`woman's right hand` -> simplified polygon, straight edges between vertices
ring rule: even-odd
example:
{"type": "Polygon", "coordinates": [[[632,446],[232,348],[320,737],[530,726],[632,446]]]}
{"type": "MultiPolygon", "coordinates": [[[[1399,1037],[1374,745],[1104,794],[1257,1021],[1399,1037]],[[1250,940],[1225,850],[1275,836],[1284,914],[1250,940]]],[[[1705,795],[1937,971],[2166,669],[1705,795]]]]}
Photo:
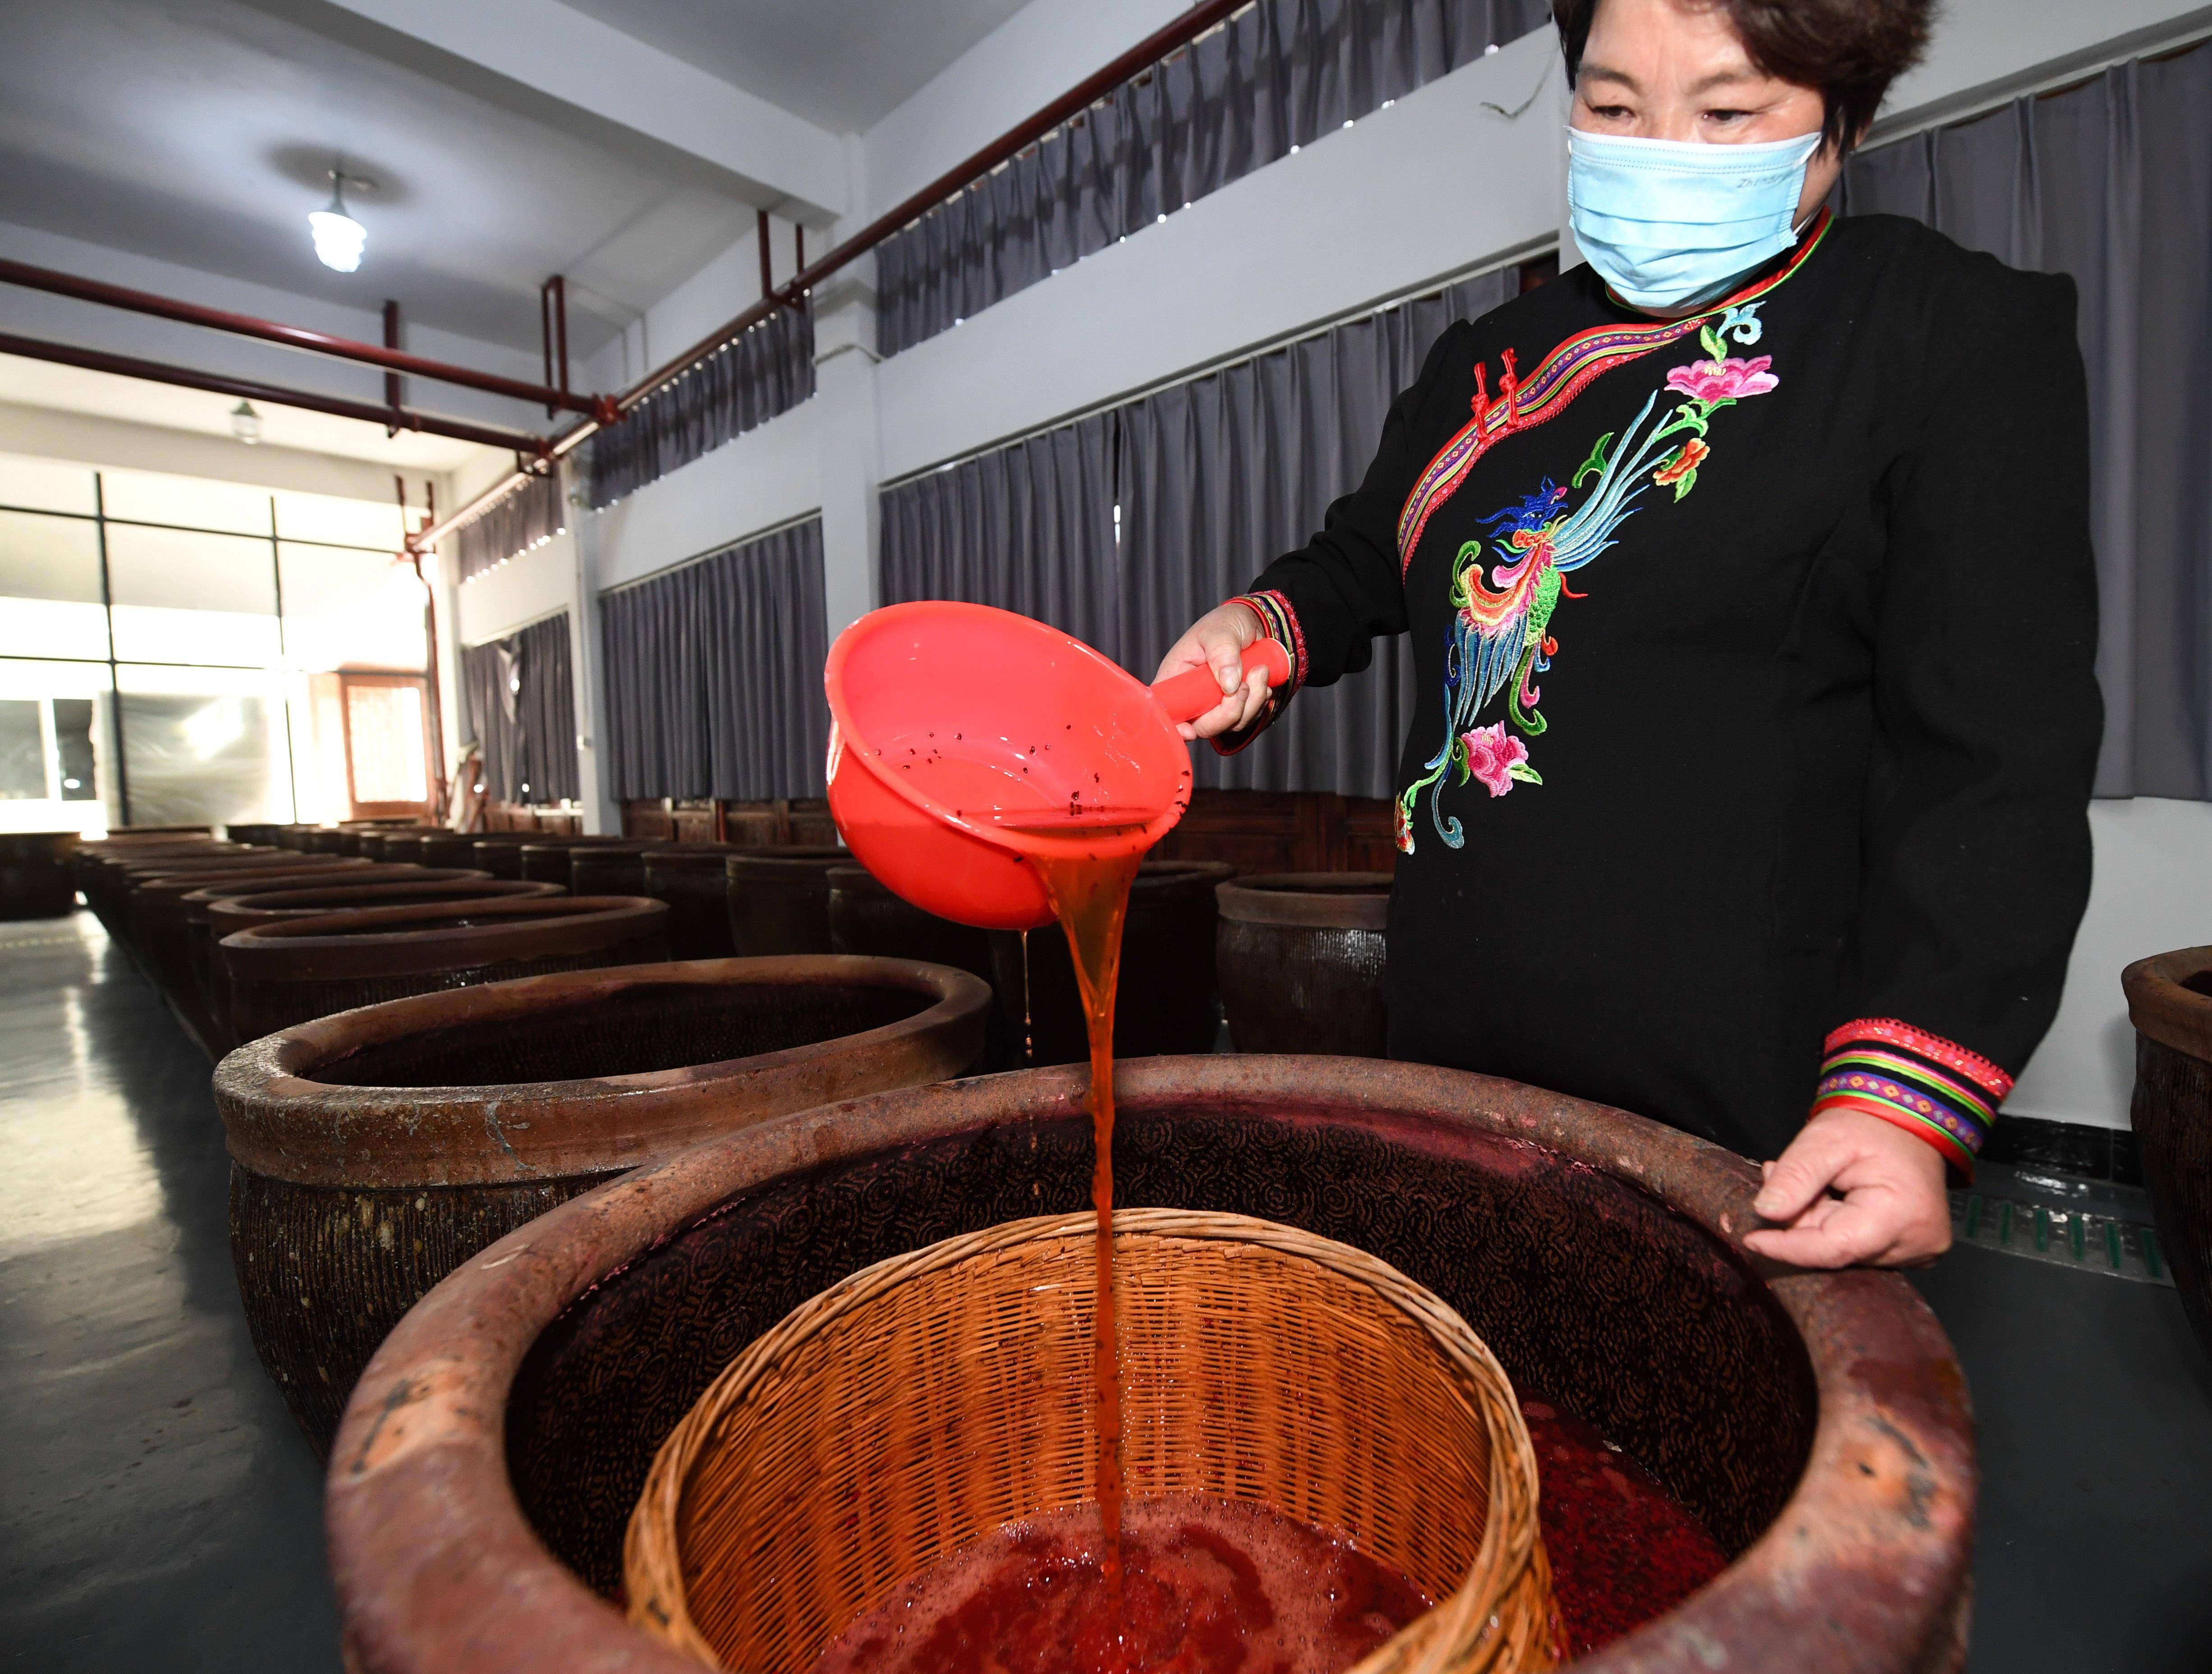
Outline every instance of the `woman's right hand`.
{"type": "Polygon", "coordinates": [[[1194,623],[1168,652],[1154,678],[1155,684],[1193,668],[1209,666],[1224,694],[1219,704],[1194,721],[1178,723],[1177,732],[1186,740],[1205,739],[1249,727],[1265,709],[1269,692],[1264,667],[1244,673],[1241,665],[1244,650],[1264,636],[1259,616],[1246,605],[1232,601],[1217,607],[1194,623]]]}

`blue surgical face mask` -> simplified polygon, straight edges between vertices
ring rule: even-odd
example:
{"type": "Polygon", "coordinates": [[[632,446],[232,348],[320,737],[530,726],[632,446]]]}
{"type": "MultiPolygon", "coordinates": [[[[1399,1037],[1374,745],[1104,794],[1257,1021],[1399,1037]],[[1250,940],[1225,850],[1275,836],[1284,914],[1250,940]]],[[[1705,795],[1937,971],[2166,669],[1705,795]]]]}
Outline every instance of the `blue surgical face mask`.
{"type": "Polygon", "coordinates": [[[1818,132],[1784,141],[1752,144],[1688,143],[1599,134],[1569,128],[1568,197],[1572,232],[1585,257],[1621,299],[1637,307],[1664,311],[1699,307],[1726,295],[1732,283],[1795,243],[1797,215],[1808,163],[1822,142],[1818,132]]]}

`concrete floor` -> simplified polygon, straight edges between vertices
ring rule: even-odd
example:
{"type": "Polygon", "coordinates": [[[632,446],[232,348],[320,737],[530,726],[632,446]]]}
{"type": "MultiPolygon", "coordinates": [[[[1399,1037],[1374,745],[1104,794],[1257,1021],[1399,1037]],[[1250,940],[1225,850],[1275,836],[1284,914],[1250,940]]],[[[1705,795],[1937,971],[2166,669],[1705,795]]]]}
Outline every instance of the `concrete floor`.
{"type": "Polygon", "coordinates": [[[0,1665],[49,1674],[144,1670],[301,1674],[338,1668],[336,1611],[322,1553],[319,1468],[256,1359],[240,1307],[227,1244],[226,1155],[209,1087],[210,1062],[86,912],[71,920],[0,926],[0,1665]]]}
{"type": "MultiPolygon", "coordinates": [[[[319,1469],[255,1359],[237,1302],[227,1245],[224,1154],[204,1057],[87,913],[75,919],[0,928],[0,1665],[52,1674],[159,1668],[175,1674],[336,1670],[337,1622],[320,1540],[319,1469]]],[[[1952,1333],[1972,1381],[1981,1426],[1984,1481],[1972,1674],[2032,1667],[2094,1674],[2204,1674],[2212,1668],[2212,1367],[2188,1337],[2173,1292],[1973,1250],[1960,1251],[1918,1281],[1952,1333]]]]}

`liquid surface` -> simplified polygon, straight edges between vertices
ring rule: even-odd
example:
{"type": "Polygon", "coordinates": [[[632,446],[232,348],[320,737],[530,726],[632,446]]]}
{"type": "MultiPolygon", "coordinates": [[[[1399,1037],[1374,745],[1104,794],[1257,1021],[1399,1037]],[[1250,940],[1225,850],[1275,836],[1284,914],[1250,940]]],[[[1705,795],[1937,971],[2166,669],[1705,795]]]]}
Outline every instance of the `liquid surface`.
{"type": "Polygon", "coordinates": [[[829,1645],[813,1674],[1341,1674],[1428,1609],[1431,1603],[1398,1572],[1316,1528],[1249,1502],[1200,1495],[1130,1501],[1122,1532],[1124,1576],[1121,1611],[1109,1610],[1096,1507],[1080,1506],[1007,1525],[959,1549],[902,1586],[829,1645]]]}
{"type": "Polygon", "coordinates": [[[1632,1457],[1607,1441],[1596,1429],[1549,1400],[1523,1395],[1520,1402],[1539,1464],[1539,1521],[1551,1566],[1563,1635],[1570,1656],[1585,1656],[1680,1604],[1721,1573],[1728,1555],[1700,1523],[1632,1457]]]}

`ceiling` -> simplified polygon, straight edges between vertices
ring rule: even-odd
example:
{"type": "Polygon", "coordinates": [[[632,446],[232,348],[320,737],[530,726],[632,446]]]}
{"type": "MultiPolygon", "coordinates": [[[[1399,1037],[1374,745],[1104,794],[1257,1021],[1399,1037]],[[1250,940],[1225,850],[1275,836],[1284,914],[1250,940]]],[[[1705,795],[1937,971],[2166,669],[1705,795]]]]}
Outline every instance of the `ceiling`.
{"type": "MultiPolygon", "coordinates": [[[[571,350],[580,360],[741,236],[755,218],[740,182],[715,164],[378,23],[335,0],[0,0],[0,221],[369,311],[396,297],[408,322],[537,354],[539,282],[556,271],[568,277],[571,350]],[[377,184],[348,190],[348,206],[368,230],[368,259],[352,276],[325,269],[313,258],[305,216],[326,201],[334,164],[377,184]]],[[[572,8],[833,133],[870,126],[1019,8],[1024,0],[564,0],[572,8]]],[[[210,397],[51,368],[27,382],[23,362],[9,362],[4,398],[221,432],[228,422],[210,397]]],[[[300,417],[307,426],[293,442],[357,455],[368,444],[337,421],[300,417]]],[[[11,290],[0,285],[0,327],[5,324],[11,290]]]]}
{"type": "Polygon", "coordinates": [[[572,350],[584,356],[739,235],[754,216],[702,167],[547,120],[526,99],[496,99],[427,71],[447,69],[435,53],[355,28],[334,9],[238,0],[0,0],[0,219],[370,310],[395,295],[410,320],[535,351],[539,281],[557,271],[571,277],[572,350]],[[368,257],[357,274],[336,274],[314,260],[304,217],[327,199],[332,162],[377,180],[377,191],[349,191],[349,205],[368,231],[368,257]]]}
{"type": "Polygon", "coordinates": [[[939,74],[973,45],[1020,9],[1025,0],[565,0],[568,5],[834,133],[863,132],[939,74]]]}

